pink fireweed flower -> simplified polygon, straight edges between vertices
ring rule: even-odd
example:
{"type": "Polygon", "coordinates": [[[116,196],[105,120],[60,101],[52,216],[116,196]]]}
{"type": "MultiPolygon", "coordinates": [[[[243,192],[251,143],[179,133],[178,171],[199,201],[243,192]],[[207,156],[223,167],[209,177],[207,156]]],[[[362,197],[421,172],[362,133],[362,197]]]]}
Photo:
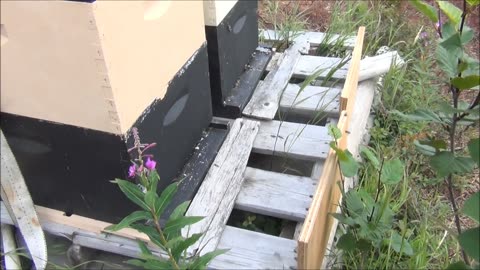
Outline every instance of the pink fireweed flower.
{"type": "Polygon", "coordinates": [[[136,166],[137,165],[133,164],[129,167],[128,176],[129,178],[133,178],[135,176],[136,170],[136,166]]]}
{"type": "Polygon", "coordinates": [[[156,162],[148,157],[146,162],[145,165],[147,168],[147,169],[151,170],[151,171],[155,169],[156,165],[156,162]]]}

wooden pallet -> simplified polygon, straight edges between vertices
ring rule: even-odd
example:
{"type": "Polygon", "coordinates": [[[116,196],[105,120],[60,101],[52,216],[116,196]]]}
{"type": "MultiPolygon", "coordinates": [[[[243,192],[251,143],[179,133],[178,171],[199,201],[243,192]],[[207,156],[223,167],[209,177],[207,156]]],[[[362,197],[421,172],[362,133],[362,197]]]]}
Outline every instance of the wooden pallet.
{"type": "MultiPolygon", "coordinates": [[[[327,122],[336,123],[346,134],[340,143],[343,148],[347,147],[355,156],[366,127],[378,76],[389,69],[392,62],[398,64],[395,52],[377,57],[373,68],[366,69],[368,57],[360,61],[359,39],[348,39],[344,45],[348,48],[355,48],[349,67],[339,79],[347,82],[328,87],[309,85],[299,94],[300,85],[291,82],[293,78],[303,78],[316,72],[311,62],[322,64],[324,60],[332,64],[337,60],[305,55],[311,47],[321,43],[322,33],[306,32],[296,38],[293,44],[282,54],[272,58],[273,63],[268,66],[269,73],[259,84],[250,102],[243,112],[244,118],[229,121],[230,131],[192,202],[186,215],[198,215],[207,217],[203,221],[190,227],[188,233],[207,232],[190,251],[202,246],[202,254],[216,248],[231,249],[227,253],[216,258],[211,262],[210,267],[216,269],[233,269],[320,268],[327,243],[331,243],[334,220],[327,214],[335,211],[340,197],[333,187],[338,175],[335,157],[328,145],[331,140],[325,125],[315,125],[300,122],[273,120],[279,112],[304,119],[321,113],[328,117],[327,122]],[[237,209],[297,222],[297,234],[289,239],[229,226],[227,222],[233,209],[237,209]],[[310,175],[298,176],[250,167],[247,163],[251,152],[260,154],[300,160],[314,164],[310,175]]],[[[72,238],[73,242],[79,245],[139,258],[139,250],[135,239],[148,240],[147,236],[128,229],[111,234],[102,230],[110,224],[78,216],[65,217],[61,211],[36,207],[44,230],[59,235],[66,235],[72,238]]],[[[2,210],[1,223],[11,223],[9,216],[2,210]]],[[[162,256],[162,252],[150,245],[155,253],[162,256]]]]}

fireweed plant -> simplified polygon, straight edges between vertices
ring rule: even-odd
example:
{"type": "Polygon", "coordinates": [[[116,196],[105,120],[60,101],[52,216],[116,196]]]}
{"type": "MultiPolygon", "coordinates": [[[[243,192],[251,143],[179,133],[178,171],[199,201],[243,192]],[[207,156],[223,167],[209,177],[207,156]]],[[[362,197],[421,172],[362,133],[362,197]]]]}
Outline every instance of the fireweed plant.
{"type": "Polygon", "coordinates": [[[160,252],[154,255],[143,241],[138,242],[141,251],[140,259],[132,259],[127,261],[128,264],[147,269],[205,269],[208,263],[218,255],[223,254],[227,250],[218,250],[207,253],[200,256],[198,251],[192,254],[186,251],[199,240],[203,234],[193,234],[188,237],[184,237],[181,232],[183,228],[199,221],[204,217],[184,215],[190,202],[186,201],[176,207],[169,217],[164,227],[160,226],[160,218],[172,199],[177,190],[179,182],[172,183],[158,195],[157,188],[160,177],[156,170],[156,162],[151,154],[145,154],[146,151],[156,146],[156,143],[142,144],[137,129],[133,128],[134,146],[128,150],[131,154],[135,152],[139,156],[133,160],[128,172],[129,181],[120,179],[116,179],[111,182],[117,184],[126,197],[141,208],[127,216],[119,224],[108,226],[105,230],[116,231],[125,228],[132,228],[148,236],[152,244],[159,248],[160,252]],[[132,182],[137,179],[138,185],[132,182]]]}

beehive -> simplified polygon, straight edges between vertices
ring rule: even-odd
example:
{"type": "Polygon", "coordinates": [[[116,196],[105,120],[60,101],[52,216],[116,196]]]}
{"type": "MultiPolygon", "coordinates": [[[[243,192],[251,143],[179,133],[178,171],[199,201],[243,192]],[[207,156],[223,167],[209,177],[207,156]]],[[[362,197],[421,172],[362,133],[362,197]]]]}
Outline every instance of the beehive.
{"type": "Polygon", "coordinates": [[[203,1],[205,18],[205,28],[207,40],[209,58],[210,78],[212,90],[212,98],[214,109],[219,106],[223,106],[230,95],[240,76],[245,69],[258,43],[257,1],[239,0],[226,1],[218,0],[203,1]]]}
{"type": "Polygon", "coordinates": [[[210,122],[212,116],[207,54],[202,1],[98,1],[94,3],[62,1],[1,1],[1,29],[2,33],[1,58],[1,126],[11,146],[37,204],[104,220],[115,221],[127,214],[129,206],[112,208],[111,201],[125,201],[115,185],[108,182],[115,177],[125,177],[130,158],[127,149],[133,146],[132,127],[138,128],[143,142],[157,142],[157,146],[151,152],[157,160],[163,186],[174,179],[210,122]]]}

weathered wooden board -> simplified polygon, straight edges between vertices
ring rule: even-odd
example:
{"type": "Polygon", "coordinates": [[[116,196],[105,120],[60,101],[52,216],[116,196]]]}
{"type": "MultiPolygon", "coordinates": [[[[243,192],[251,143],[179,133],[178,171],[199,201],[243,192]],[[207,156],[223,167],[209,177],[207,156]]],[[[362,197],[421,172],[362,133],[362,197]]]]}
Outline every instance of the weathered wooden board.
{"type": "MultiPolygon", "coordinates": [[[[297,33],[297,35],[304,35],[312,46],[317,46],[323,42],[326,36],[331,36],[327,39],[329,44],[335,44],[338,39],[343,37],[341,35],[335,34],[329,34],[321,32],[304,32],[302,31],[297,33]]],[[[266,29],[261,29],[260,32],[260,39],[267,41],[277,41],[283,39],[283,38],[279,33],[274,30],[266,29]]],[[[347,48],[352,48],[355,44],[355,36],[349,36],[344,39],[343,46],[347,48]]],[[[290,36],[295,36],[293,32],[290,32],[290,36]]]]}
{"type": "Polygon", "coordinates": [[[356,90],[358,85],[359,77],[361,56],[362,56],[363,43],[365,32],[365,27],[360,27],[357,34],[355,45],[349,67],[345,82],[343,89],[341,93],[340,102],[340,111],[346,110],[349,115],[353,110],[353,106],[354,102],[350,102],[350,103],[347,107],[348,99],[355,100],[356,90]]]}
{"type": "Polygon", "coordinates": [[[308,177],[302,177],[251,168],[247,167],[244,176],[245,180],[235,203],[235,208],[242,210],[260,214],[272,216],[289,220],[300,221],[304,220],[314,192],[316,187],[316,181],[308,177]]]}
{"type": "Polygon", "coordinates": [[[298,38],[293,45],[284,52],[283,58],[279,60],[278,64],[270,71],[263,81],[263,83],[258,85],[250,101],[245,108],[243,112],[244,115],[261,119],[273,119],[278,109],[280,96],[290,79],[294,69],[301,56],[301,52],[308,51],[308,42],[302,38],[298,38]]]}
{"type": "Polygon", "coordinates": [[[186,215],[189,216],[202,216],[206,218],[184,230],[184,234],[206,233],[190,250],[201,248],[203,254],[214,250],[217,246],[228,219],[233,208],[235,199],[239,192],[243,182],[243,174],[245,170],[254,139],[258,131],[259,122],[245,119],[237,119],[233,124],[227,137],[197,193],[191,203],[186,215]]]}
{"type": "MultiPolygon", "coordinates": [[[[341,180],[340,172],[338,168],[337,157],[334,151],[330,150],[328,156],[325,161],[322,174],[301,232],[298,241],[298,269],[318,269],[321,267],[325,251],[326,244],[328,240],[328,235],[334,219],[328,214],[335,211],[341,193],[336,183],[341,180]]],[[[344,135],[347,119],[346,111],[342,111],[338,126],[344,135]]],[[[338,145],[346,144],[347,136],[342,136],[338,145]]]]}
{"type": "MultiPolygon", "coordinates": [[[[357,93],[354,103],[354,110],[349,119],[350,124],[346,130],[349,130],[347,143],[347,147],[352,154],[357,160],[360,159],[359,152],[359,148],[362,143],[364,135],[368,132],[368,125],[369,117],[374,97],[376,85],[376,80],[369,80],[361,82],[358,86],[357,93]]],[[[330,268],[336,256],[331,256],[331,252],[333,249],[334,239],[338,224],[338,219],[333,219],[331,230],[327,233],[328,239],[326,247],[325,255],[323,260],[321,269],[330,268]]],[[[355,180],[352,178],[345,178],[344,187],[345,191],[347,191],[354,187],[355,180]]],[[[339,196],[339,201],[341,201],[343,197],[339,196]]],[[[337,207],[336,212],[340,211],[339,207],[337,207]]]]}
{"type": "Polygon", "coordinates": [[[301,115],[308,116],[313,116],[318,113],[325,113],[331,116],[338,116],[339,108],[339,99],[340,89],[327,87],[313,86],[307,86],[303,89],[301,89],[300,85],[294,84],[288,84],[281,98],[280,105],[280,110],[285,113],[290,112],[301,115]]]}
{"type": "MultiPolygon", "coordinates": [[[[379,55],[362,59],[360,64],[359,77],[359,81],[361,81],[377,77],[387,72],[390,68],[392,64],[397,65],[402,65],[403,62],[396,51],[392,51],[379,55]]],[[[310,76],[319,70],[324,70],[318,76],[318,78],[325,78],[331,68],[336,67],[341,62],[341,58],[322,57],[318,56],[304,55],[300,57],[300,58],[293,72],[292,76],[298,78],[305,78],[310,76]]],[[[345,79],[347,75],[350,64],[348,62],[338,70],[332,74],[332,79],[345,79]]]]}
{"type": "Polygon", "coordinates": [[[258,134],[254,142],[252,151],[263,154],[286,156],[299,159],[314,160],[324,159],[326,157],[329,150],[329,143],[331,139],[329,135],[326,127],[288,122],[275,121],[262,121],[260,127],[258,134]]]}
{"type": "Polygon", "coordinates": [[[208,268],[219,269],[295,269],[297,264],[294,251],[296,247],[296,242],[292,240],[264,234],[228,226],[225,229],[218,246],[219,249],[230,249],[228,252],[215,258],[210,264],[208,268]]]}

